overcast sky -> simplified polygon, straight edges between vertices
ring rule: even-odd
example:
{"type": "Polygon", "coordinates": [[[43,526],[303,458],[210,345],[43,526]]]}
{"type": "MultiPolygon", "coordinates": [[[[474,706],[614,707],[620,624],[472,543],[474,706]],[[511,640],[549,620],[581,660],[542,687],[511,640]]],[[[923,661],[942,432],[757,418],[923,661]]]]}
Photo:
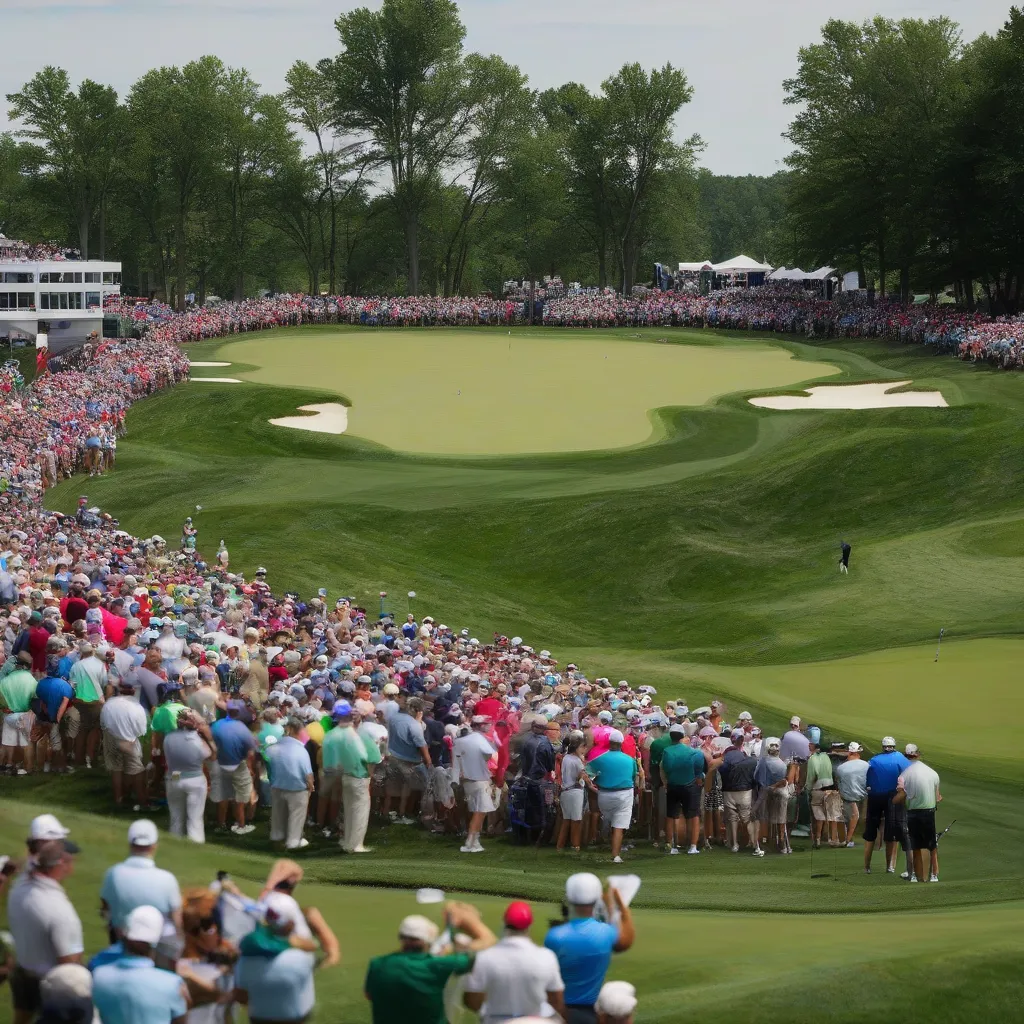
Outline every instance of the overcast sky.
{"type": "MultiPolygon", "coordinates": [[[[460,0],[469,49],[497,53],[524,69],[536,89],[576,80],[595,90],[603,79],[626,62],[639,62],[648,68],[670,62],[686,71],[695,93],[679,120],[679,137],[700,133],[707,145],[701,161],[718,174],[769,174],[780,168],[788,147],[781,135],[788,121],[781,82],[795,72],[798,48],[818,40],[820,25],[832,15],[858,21],[878,13],[895,18],[945,15],[961,23],[966,40],[1002,27],[1011,0],[845,0],[841,4],[810,0],[728,0],[724,3],[680,0],[460,0]]],[[[47,62],[66,68],[75,83],[88,76],[124,92],[150,66],[184,63],[209,52],[232,66],[245,66],[266,90],[281,90],[288,65],[298,58],[313,61],[338,51],[333,19],[343,10],[367,4],[335,0],[0,0],[0,97],[14,91],[47,62]]],[[[0,131],[6,126],[6,103],[0,104],[0,131]]]]}

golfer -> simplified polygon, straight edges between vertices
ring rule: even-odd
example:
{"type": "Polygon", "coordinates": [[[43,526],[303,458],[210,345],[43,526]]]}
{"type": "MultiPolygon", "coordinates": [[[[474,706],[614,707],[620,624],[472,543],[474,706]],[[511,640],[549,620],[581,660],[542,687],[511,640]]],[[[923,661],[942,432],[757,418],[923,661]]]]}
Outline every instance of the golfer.
{"type": "Polygon", "coordinates": [[[841,558],[839,564],[839,570],[841,573],[848,574],[849,561],[851,552],[851,545],[844,540],[841,545],[841,558]]]}

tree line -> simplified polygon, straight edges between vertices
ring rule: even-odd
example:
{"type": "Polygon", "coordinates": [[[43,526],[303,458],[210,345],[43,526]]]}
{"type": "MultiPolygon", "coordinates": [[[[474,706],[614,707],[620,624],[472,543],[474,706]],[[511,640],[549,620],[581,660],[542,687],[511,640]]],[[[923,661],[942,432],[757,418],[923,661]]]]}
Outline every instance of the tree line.
{"type": "Polygon", "coordinates": [[[16,130],[0,137],[0,230],[10,236],[65,241],[87,256],[122,260],[127,287],[183,305],[187,294],[241,297],[263,289],[318,292],[468,294],[547,274],[625,290],[650,279],[653,262],[748,255],[777,264],[832,265],[858,270],[865,285],[903,294],[952,286],[968,306],[980,288],[998,309],[1018,308],[1024,251],[1024,16],[1014,7],[1001,31],[966,44],[948,19],[826,23],[819,43],[800,50],[797,75],[784,85],[795,112],[787,136],[793,146],[788,170],[768,177],[715,175],[697,166],[703,144],[697,135],[678,142],[680,123],[693,94],[684,72],[670,64],[651,70],[626,63],[594,92],[575,82],[541,92],[500,56],[466,52],[464,27],[454,0],[385,0],[379,10],[356,9],[337,18],[338,53],[315,64],[295,62],[281,94],[265,93],[244,69],[226,67],[216,56],[146,72],[124,96],[89,79],[75,87],[64,70],[47,66],[7,99],[16,130]]]}

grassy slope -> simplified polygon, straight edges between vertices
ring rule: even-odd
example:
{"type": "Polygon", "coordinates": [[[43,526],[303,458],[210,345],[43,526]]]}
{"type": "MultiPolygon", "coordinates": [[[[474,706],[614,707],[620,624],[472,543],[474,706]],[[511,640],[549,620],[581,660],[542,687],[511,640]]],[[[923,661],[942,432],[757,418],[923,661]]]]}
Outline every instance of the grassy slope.
{"type": "MultiPolygon", "coordinates": [[[[616,959],[609,975],[636,983],[642,998],[640,1021],[671,1021],[700,1012],[713,1013],[728,998],[732,1020],[799,1022],[824,1013],[837,1020],[862,1020],[865,1012],[884,1008],[904,1021],[931,1020],[940,1010],[943,1020],[978,1020],[976,1013],[1005,1011],[1020,997],[1021,982],[1016,960],[1024,912],[1020,903],[997,903],[984,907],[887,914],[882,942],[877,917],[855,914],[762,915],[752,903],[743,913],[718,913],[718,887],[702,890],[700,876],[681,882],[678,871],[670,891],[685,914],[640,908],[637,913],[639,938],[634,950],[616,959]]],[[[369,1017],[359,989],[368,958],[391,949],[398,919],[417,909],[409,891],[356,888],[316,881],[317,863],[311,862],[299,900],[319,906],[340,936],[344,966],[318,976],[319,1021],[365,1021],[369,1017]]],[[[90,912],[105,868],[124,856],[122,826],[77,810],[62,815],[85,851],[68,886],[83,915],[89,952],[101,948],[105,940],[99,916],[90,912]]],[[[271,860],[261,852],[208,848],[201,852],[169,837],[162,842],[158,861],[176,873],[183,885],[208,883],[217,869],[227,869],[245,890],[255,894],[271,860]]],[[[5,849],[13,848],[32,815],[44,807],[3,801],[0,841],[5,849]]],[[[475,896],[489,924],[497,931],[504,899],[475,896]]],[[[422,881],[448,887],[453,880],[448,868],[420,866],[422,881]]],[[[535,903],[534,939],[542,938],[545,920],[558,914],[554,904],[535,903]]],[[[554,899],[568,866],[550,866],[548,899],[554,899]]],[[[532,875],[517,886],[542,899],[532,875]]],[[[648,907],[652,901],[646,876],[640,902],[648,907]]],[[[921,898],[940,888],[923,886],[913,893],[921,898]]],[[[9,1010],[2,1000],[0,1017],[9,1010]]],[[[828,878],[819,885],[836,887],[828,878]]]]}

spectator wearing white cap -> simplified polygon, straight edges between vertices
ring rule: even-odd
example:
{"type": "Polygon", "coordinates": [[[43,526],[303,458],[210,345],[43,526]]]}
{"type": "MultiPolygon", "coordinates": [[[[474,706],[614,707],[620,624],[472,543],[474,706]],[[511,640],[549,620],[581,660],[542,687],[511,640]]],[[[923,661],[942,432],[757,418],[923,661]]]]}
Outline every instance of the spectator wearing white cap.
{"type": "Polygon", "coordinates": [[[76,963],[62,963],[51,969],[42,979],[40,985],[41,1012],[38,1021],[42,1024],[94,1024],[94,1007],[92,997],[93,980],[91,972],[83,965],[76,963]]]}
{"type": "Polygon", "coordinates": [[[107,869],[100,890],[102,908],[108,916],[112,932],[117,936],[122,934],[129,914],[137,907],[146,906],[155,907],[180,933],[182,900],[178,881],[172,873],[156,866],[155,859],[159,836],[156,825],[148,819],[140,819],[130,824],[127,836],[131,855],[122,862],[107,869]]]}
{"type": "Polygon", "coordinates": [[[344,825],[340,845],[345,852],[359,854],[371,852],[364,844],[370,813],[370,776],[373,766],[381,762],[380,749],[374,741],[356,730],[357,717],[347,699],[335,702],[332,714],[335,726],[326,734],[322,750],[322,758],[327,752],[328,760],[321,761],[325,766],[332,765],[341,773],[341,797],[344,814],[344,825]]]}
{"type": "Polygon", "coordinates": [[[453,771],[456,781],[461,780],[467,808],[470,814],[466,841],[459,850],[464,853],[476,853],[484,850],[480,842],[480,835],[486,815],[497,810],[497,802],[489,766],[489,762],[497,753],[497,746],[487,733],[491,721],[486,716],[473,716],[470,733],[458,737],[453,744],[453,771]]]}
{"type": "Polygon", "coordinates": [[[569,916],[565,922],[553,926],[547,933],[544,946],[556,953],[564,986],[565,1018],[567,1024],[594,1024],[596,1017],[595,1006],[613,953],[629,950],[635,939],[635,930],[630,910],[613,886],[603,893],[600,880],[593,873],[572,874],[566,881],[565,898],[569,916]],[[595,919],[595,909],[602,898],[616,923],[606,923],[595,919]]]}
{"type": "Polygon", "coordinates": [[[0,680],[0,715],[4,721],[0,733],[0,766],[19,775],[25,775],[32,771],[34,763],[35,744],[31,741],[36,717],[30,707],[37,690],[37,678],[31,673],[32,657],[28,651],[20,651],[15,661],[17,667],[0,680]],[[23,760],[22,766],[15,767],[15,755],[20,748],[23,760]]]}
{"type": "Polygon", "coordinates": [[[847,756],[845,761],[835,766],[833,772],[844,807],[845,835],[845,843],[847,847],[855,847],[854,835],[862,813],[863,804],[867,796],[866,780],[868,765],[862,758],[863,747],[856,740],[847,744],[847,756]]]}
{"type": "Polygon", "coordinates": [[[440,934],[437,925],[423,915],[409,915],[402,920],[398,934],[400,947],[398,951],[371,959],[364,982],[364,994],[371,1004],[373,1024],[408,1024],[421,1021],[433,1024],[447,1020],[444,1001],[444,989],[449,977],[468,974],[474,966],[476,952],[494,945],[495,937],[482,921],[476,908],[467,904],[452,902],[445,906],[445,915],[451,929],[469,936],[470,950],[432,956],[430,950],[440,934]]]}
{"type": "Polygon", "coordinates": [[[176,973],[156,967],[153,958],[154,952],[164,933],[165,915],[156,907],[144,904],[133,908],[123,923],[123,957],[95,968],[93,979],[93,1001],[103,1024],[172,1024],[185,1021],[189,1006],[189,1000],[186,984],[176,973]]]}
{"type": "Polygon", "coordinates": [[[81,922],[61,883],[73,872],[75,855],[80,851],[77,845],[65,838],[39,841],[25,870],[12,885],[8,900],[7,913],[15,949],[15,961],[9,980],[14,1011],[13,1024],[27,1024],[34,1019],[41,1005],[40,984],[43,977],[58,964],[80,962],[84,948],[81,922]]]}
{"type": "Polygon", "coordinates": [[[103,704],[99,719],[103,737],[103,752],[105,766],[110,773],[115,807],[123,803],[125,778],[134,792],[136,803],[135,810],[142,810],[147,802],[147,781],[140,740],[145,736],[149,726],[147,714],[134,695],[133,687],[125,680],[121,680],[117,695],[111,697],[103,704]]]}
{"type": "Polygon", "coordinates": [[[635,987],[630,983],[623,981],[611,981],[605,983],[602,987],[595,1006],[598,1024],[632,1024],[635,1010],[638,1003],[635,987]]]}
{"type": "Polygon", "coordinates": [[[613,863],[622,863],[621,852],[624,835],[630,826],[638,779],[637,760],[622,752],[624,736],[618,729],[612,729],[608,737],[608,750],[587,764],[587,770],[598,789],[598,804],[601,816],[607,821],[611,831],[611,850],[613,863]]]}
{"type": "Polygon", "coordinates": [[[909,846],[912,852],[913,867],[910,876],[911,882],[924,880],[924,852],[928,850],[930,859],[929,882],[938,882],[937,830],[935,820],[937,805],[942,799],[939,774],[921,760],[917,744],[906,744],[905,753],[910,763],[898,779],[898,789],[893,801],[906,807],[909,846]]]}

